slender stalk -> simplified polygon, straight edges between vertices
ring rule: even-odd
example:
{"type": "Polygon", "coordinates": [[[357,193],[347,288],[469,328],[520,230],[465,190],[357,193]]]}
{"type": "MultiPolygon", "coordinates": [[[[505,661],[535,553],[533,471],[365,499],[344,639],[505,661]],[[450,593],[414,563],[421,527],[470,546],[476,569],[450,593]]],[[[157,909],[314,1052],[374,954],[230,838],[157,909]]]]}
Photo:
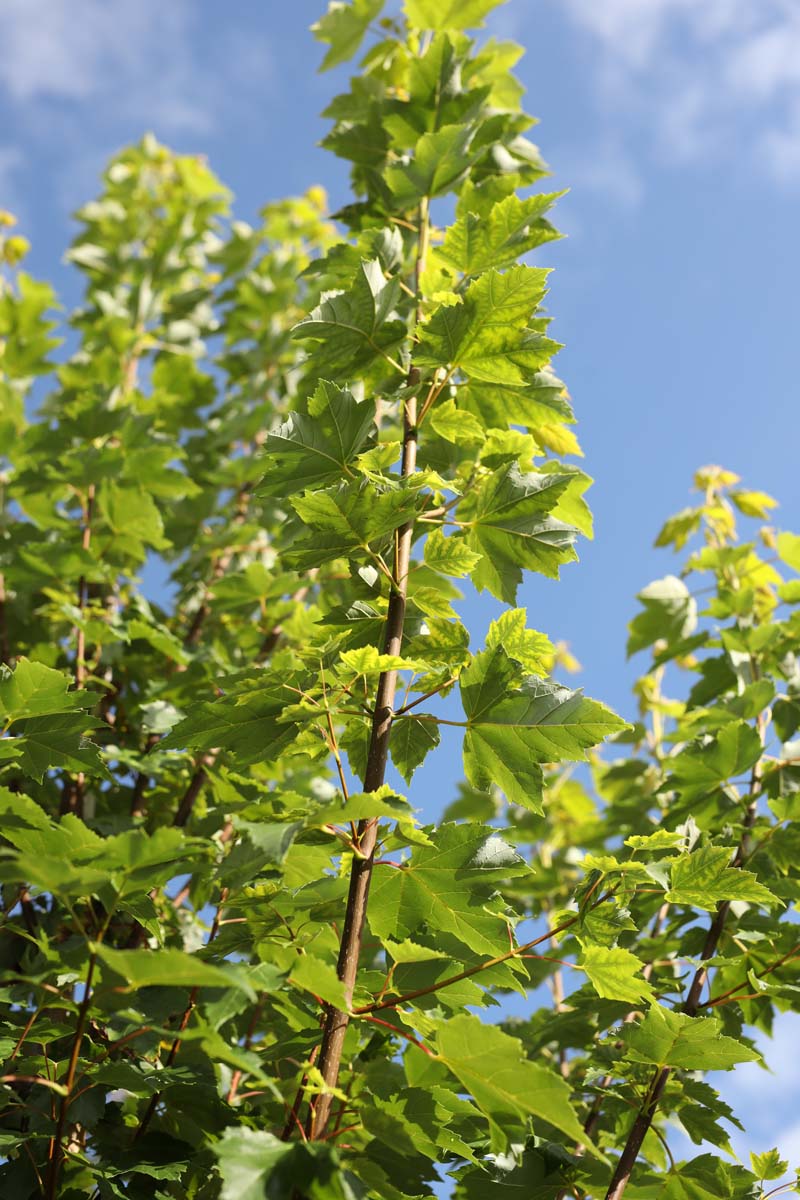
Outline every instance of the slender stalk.
{"type": "MultiPolygon", "coordinates": [[[[245,1036],[242,1048],[249,1051],[254,1034],[264,1006],[264,997],[261,997],[254,1008],[245,1036]]],[[[242,1078],[243,1070],[238,1068],[233,1072],[227,1097],[228,1104],[233,1105],[237,1099],[238,1088],[242,1078]]]]}
{"type": "MultiPolygon", "coordinates": [[[[598,1085],[598,1093],[595,1097],[583,1126],[587,1139],[592,1140],[600,1122],[604,1093],[611,1085],[613,1081],[613,1074],[606,1074],[598,1085]]],[[[651,926],[650,937],[655,938],[661,930],[669,912],[669,903],[665,902],[660,908],[651,926]]],[[[643,966],[642,977],[649,982],[656,964],[651,960],[643,966]]],[[[629,1024],[635,1019],[638,1010],[633,1009],[625,1016],[623,1024],[629,1024]]],[[[579,1143],[575,1148],[574,1153],[578,1156],[584,1155],[586,1148],[585,1143],[579,1143]]],[[[556,1200],[563,1200],[567,1193],[562,1190],[556,1200]]],[[[616,1042],[617,1048],[621,1049],[625,1043],[616,1042]]]]}
{"type": "Polygon", "coordinates": [[[79,1007],[75,1033],[73,1041],[64,1086],[67,1092],[61,1099],[59,1107],[55,1134],[50,1143],[50,1162],[45,1200],[56,1200],[58,1180],[65,1153],[63,1143],[64,1128],[76,1074],[80,1050],[92,997],[92,983],[98,955],[94,952],[89,958],[83,998],[79,1007]]]}
{"type": "MultiPolygon", "coordinates": [[[[436,983],[387,1000],[380,1000],[353,1010],[353,1016],[363,1016],[381,1010],[396,1007],[425,995],[432,994],[454,984],[514,958],[523,956],[534,948],[569,928],[581,920],[581,914],[577,914],[529,942],[513,948],[503,954],[465,969],[436,983]]],[[[604,901],[613,893],[605,892],[591,908],[595,908],[604,901]]]]}
{"type": "MultiPolygon", "coordinates": [[[[299,1114],[302,1104],[308,1079],[307,1073],[303,1073],[295,1098],[280,1136],[282,1141],[288,1141],[297,1128],[302,1139],[306,1141],[306,1133],[299,1119],[299,1114]]],[[[313,1066],[320,1047],[314,1046],[309,1059],[309,1066],[313,1066]]]]}
{"type": "MultiPolygon", "coordinates": [[[[62,792],[61,813],[71,812],[82,818],[84,809],[84,797],[85,775],[80,771],[74,778],[68,779],[62,792]]],[[[91,544],[92,522],[94,514],[95,488],[94,484],[89,484],[82,515],[81,547],[84,552],[88,552],[91,544]]],[[[76,628],[76,649],[75,682],[76,691],[82,689],[86,679],[86,656],[85,633],[81,623],[76,628]]],[[[83,574],[79,579],[77,591],[77,604],[82,623],[87,601],[87,583],[83,574]]]]}
{"type": "MultiPolygon", "coordinates": [[[[644,1102],[637,1115],[617,1164],[605,1200],[621,1200],[635,1165],[644,1140],[651,1127],[665,1088],[672,1073],[671,1067],[659,1067],[654,1073],[644,1102]]],[[[706,936],[700,956],[701,960],[680,1011],[691,1017],[695,1017],[701,1006],[700,998],[708,976],[707,962],[714,956],[725,928],[730,909],[730,901],[725,901],[719,904],[706,936]]],[[[758,798],[761,788],[762,764],[760,759],[753,767],[749,792],[750,798],[744,819],[742,832],[732,866],[741,867],[748,854],[751,829],[756,819],[758,798]]],[[[763,713],[758,717],[758,728],[763,746],[766,721],[763,713]]]]}
{"type": "Polygon", "coordinates": [[[207,767],[212,766],[216,756],[211,753],[204,756],[197,765],[181,800],[172,822],[175,827],[184,827],[188,822],[196,801],[202,791],[207,779],[207,767]]]}
{"type": "Polygon", "coordinates": [[[437,695],[447,687],[456,682],[456,676],[448,679],[445,683],[441,684],[422,695],[413,701],[404,705],[400,708],[395,710],[394,717],[402,716],[426,701],[437,695]]]}
{"type": "MultiPolygon", "coordinates": [[[[338,975],[344,985],[344,994],[349,1008],[356,982],[377,838],[378,818],[359,821],[357,832],[358,853],[352,860],[349,892],[337,966],[338,975]]],[[[329,1091],[323,1093],[310,1105],[306,1131],[309,1139],[320,1139],[325,1135],[332,1108],[332,1091],[338,1080],[344,1041],[350,1018],[347,1010],[326,1006],[318,1067],[329,1091]]],[[[378,790],[384,782],[397,686],[397,671],[383,672],[378,682],[364,782],[365,793],[378,790]]],[[[385,626],[384,653],[400,655],[404,631],[408,577],[414,526],[413,518],[399,529],[396,537],[394,570],[385,626]]],[[[406,479],[416,472],[418,408],[416,395],[412,394],[404,402],[401,476],[406,479]]],[[[429,204],[426,197],[420,204],[415,276],[417,303],[415,327],[421,314],[420,282],[426,256],[429,224],[429,204]]],[[[411,366],[407,380],[409,388],[414,389],[420,381],[419,369],[411,366]]]]}
{"type": "MultiPolygon", "coordinates": [[[[753,998],[749,996],[736,996],[736,993],[748,988],[751,984],[748,978],[724,992],[706,1001],[703,1007],[713,1008],[722,1004],[729,1000],[735,1001],[740,999],[753,998]]],[[[785,954],[768,966],[760,971],[753,973],[753,977],[757,979],[764,978],[786,963],[797,958],[800,951],[800,943],[797,943],[785,954]]]]}

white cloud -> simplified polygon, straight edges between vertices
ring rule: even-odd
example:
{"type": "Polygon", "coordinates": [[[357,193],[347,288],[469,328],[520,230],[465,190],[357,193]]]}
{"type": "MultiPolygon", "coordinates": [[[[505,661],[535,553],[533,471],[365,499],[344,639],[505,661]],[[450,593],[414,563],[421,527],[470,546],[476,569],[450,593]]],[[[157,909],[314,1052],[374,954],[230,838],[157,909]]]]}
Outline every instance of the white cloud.
{"type": "Polygon", "coordinates": [[[792,1166],[800,1162],[800,1121],[779,1131],[776,1136],[776,1140],[780,1155],[792,1166]]]}
{"type": "Polygon", "coordinates": [[[63,213],[94,192],[103,163],[124,143],[138,139],[148,129],[178,149],[196,151],[254,107],[254,99],[269,93],[275,73],[270,44],[263,35],[251,31],[241,19],[210,33],[203,23],[211,16],[208,6],[193,0],[0,0],[0,103],[12,117],[7,151],[0,146],[0,187],[8,184],[10,172],[24,161],[36,163],[39,185],[49,190],[63,213]]]}
{"type": "Polygon", "coordinates": [[[111,105],[117,115],[126,115],[171,131],[206,132],[211,125],[213,110],[193,79],[190,40],[193,7],[184,0],[16,0],[4,0],[0,8],[0,44],[4,45],[0,68],[0,85],[19,107],[61,100],[78,104],[94,101],[111,105]]]}
{"type": "MultiPolygon", "coordinates": [[[[644,191],[643,181],[632,159],[617,142],[609,141],[591,147],[591,151],[578,153],[568,149],[558,155],[559,176],[569,180],[571,185],[577,189],[597,192],[621,208],[634,209],[641,201],[644,191]]],[[[573,228],[573,236],[577,231],[573,228]]]]}
{"type": "Polygon", "coordinates": [[[41,111],[51,114],[58,104],[95,124],[108,120],[129,122],[141,131],[149,127],[169,136],[176,134],[204,135],[215,129],[224,110],[246,101],[250,87],[270,81],[274,67],[267,42],[240,29],[223,29],[211,40],[200,38],[203,7],[190,0],[1,0],[0,5],[0,89],[28,120],[41,111]],[[202,53],[213,55],[213,61],[203,61],[202,53]]]}
{"type": "Polygon", "coordinates": [[[780,180],[800,180],[800,5],[792,0],[551,0],[591,42],[596,88],[609,120],[618,124],[623,111],[651,139],[653,152],[664,161],[685,162],[753,154],[755,161],[780,180]]]}

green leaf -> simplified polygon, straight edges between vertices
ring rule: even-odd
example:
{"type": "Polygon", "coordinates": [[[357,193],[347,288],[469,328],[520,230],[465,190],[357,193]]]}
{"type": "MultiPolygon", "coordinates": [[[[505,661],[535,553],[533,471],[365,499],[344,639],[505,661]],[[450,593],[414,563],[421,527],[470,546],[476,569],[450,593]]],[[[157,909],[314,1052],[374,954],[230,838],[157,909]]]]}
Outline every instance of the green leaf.
{"type": "Polygon", "coordinates": [[[547,675],[555,652],[555,647],[546,635],[527,627],[527,611],[524,607],[505,611],[490,625],[486,639],[486,651],[501,647],[508,657],[518,661],[526,673],[542,676],[547,675]]]}
{"type": "Polygon", "coordinates": [[[361,1185],[350,1173],[341,1169],[337,1153],[331,1146],[321,1142],[285,1142],[269,1132],[252,1129],[244,1125],[227,1128],[213,1146],[223,1184],[219,1200],[263,1200],[267,1197],[288,1197],[296,1190],[309,1200],[355,1200],[362,1195],[361,1185]]]}
{"type": "Polygon", "coordinates": [[[677,832],[671,832],[660,827],[651,834],[643,835],[631,835],[625,839],[625,844],[635,850],[644,849],[650,851],[665,849],[673,849],[684,842],[684,835],[677,832]]]}
{"type": "Polygon", "coordinates": [[[125,983],[114,983],[113,987],[128,991],[152,986],[175,987],[207,987],[241,990],[254,1002],[258,996],[244,973],[231,964],[224,968],[205,962],[195,954],[189,954],[174,948],[164,948],[156,950],[117,950],[96,942],[91,947],[112,976],[119,976],[125,983]]]}
{"type": "Polygon", "coordinates": [[[697,626],[697,604],[683,581],[672,574],[652,583],[637,595],[643,606],[643,611],[634,618],[629,625],[629,636],[627,646],[628,657],[660,640],[670,643],[679,641],[690,636],[697,626]]]}
{"type": "Polygon", "coordinates": [[[781,1158],[776,1147],[766,1152],[759,1154],[750,1152],[750,1162],[753,1173],[760,1181],[772,1181],[780,1179],[788,1172],[788,1161],[781,1158]]]}
{"type": "Polygon", "coordinates": [[[17,762],[19,769],[26,775],[41,783],[46,772],[51,769],[59,769],[107,778],[111,776],[101,759],[99,748],[84,736],[86,729],[97,723],[86,715],[76,713],[27,719],[21,736],[14,739],[14,745],[18,751],[17,762]]]}
{"type": "Polygon", "coordinates": [[[541,244],[561,236],[543,216],[565,192],[537,195],[524,199],[512,194],[493,207],[486,218],[469,212],[448,228],[444,241],[436,253],[449,265],[465,275],[475,275],[490,269],[500,269],[516,263],[519,258],[541,244]]]}
{"type": "Polygon", "coordinates": [[[566,1083],[556,1072],[528,1061],[523,1055],[522,1044],[495,1026],[485,1024],[474,1016],[463,1014],[454,1017],[438,1026],[436,1038],[438,1056],[455,1076],[490,1121],[495,1148],[503,1148],[507,1139],[517,1139],[525,1129],[528,1117],[539,1118],[558,1129],[572,1139],[584,1143],[591,1153],[597,1153],[585,1135],[570,1102],[570,1092],[566,1083]]]}
{"type": "Polygon", "coordinates": [[[330,293],[293,331],[294,338],[314,340],[317,344],[309,349],[317,371],[327,377],[346,376],[367,368],[377,357],[387,358],[406,336],[406,325],[392,316],[400,293],[399,280],[387,280],[379,260],[362,261],[348,290],[330,293]]]}
{"type": "Polygon", "coordinates": [[[358,484],[343,484],[338,487],[307,493],[292,500],[292,505],[303,524],[309,531],[305,536],[299,537],[284,554],[284,563],[299,570],[310,569],[337,558],[358,555],[365,558],[365,548],[374,544],[379,548],[383,547],[388,536],[416,515],[420,507],[420,497],[412,488],[397,486],[378,492],[365,482],[358,484]]]}
{"type": "Polygon", "coordinates": [[[70,680],[64,673],[22,656],[17,661],[13,672],[4,664],[0,664],[0,717],[6,725],[23,718],[64,713],[91,707],[99,699],[99,694],[78,690],[69,691],[70,680]]]}
{"type": "Polygon", "coordinates": [[[353,673],[359,675],[376,677],[385,672],[392,670],[396,671],[407,670],[415,671],[428,668],[426,663],[413,659],[407,659],[400,655],[382,653],[373,645],[367,645],[341,652],[340,660],[347,673],[353,673]]]}
{"type": "Polygon", "coordinates": [[[410,861],[398,867],[382,867],[375,872],[370,894],[369,923],[377,937],[395,942],[417,936],[423,927],[453,935],[475,953],[495,955],[508,945],[507,925],[501,901],[496,903],[494,912],[488,902],[499,880],[528,873],[529,869],[522,858],[494,831],[481,826],[444,824],[430,836],[431,845],[416,847],[410,861]]]}
{"type": "Polygon", "coordinates": [[[724,1161],[709,1154],[704,1154],[688,1162],[684,1162],[676,1169],[667,1173],[665,1183],[662,1176],[657,1178],[656,1189],[661,1200],[743,1200],[756,1192],[752,1175],[741,1166],[724,1161]]]}
{"type": "Polygon", "coordinates": [[[633,1061],[692,1070],[727,1070],[741,1062],[759,1061],[761,1057],[759,1053],[734,1039],[720,1034],[720,1023],[715,1017],[692,1017],[652,1004],[642,1021],[624,1026],[620,1034],[626,1045],[626,1057],[633,1061]]]}
{"type": "Polygon", "coordinates": [[[509,801],[541,813],[541,764],[562,761],[580,761],[586,758],[586,750],[627,725],[605,706],[576,692],[533,676],[521,680],[519,668],[499,645],[476,656],[460,678],[460,687],[467,723],[463,750],[465,773],[470,783],[481,790],[488,790],[494,785],[504,791],[509,801]]]}
{"type": "Polygon", "coordinates": [[[595,990],[602,998],[625,1001],[635,1005],[652,1000],[654,996],[653,990],[649,983],[639,975],[643,964],[633,953],[620,947],[608,948],[597,946],[589,946],[584,949],[579,964],[588,976],[595,990]]]}
{"type": "Polygon", "coordinates": [[[732,856],[730,850],[724,847],[704,846],[680,858],[672,865],[670,890],[666,893],[666,900],[671,903],[687,904],[712,912],[720,901],[740,901],[770,906],[781,903],[776,896],[760,883],[752,872],[731,865],[732,856]]]}
{"type": "Polygon", "coordinates": [[[432,719],[423,719],[424,715],[409,715],[394,719],[390,736],[390,752],[394,765],[406,783],[410,782],[416,768],[420,766],[429,752],[439,744],[440,736],[438,724],[432,719]]]}
{"type": "Polygon", "coordinates": [[[723,727],[715,737],[694,743],[668,761],[674,783],[685,793],[707,790],[749,771],[763,754],[763,747],[757,729],[743,721],[735,721],[723,727]]]}
{"type": "Polygon", "coordinates": [[[137,487],[106,480],[98,491],[97,508],[112,537],[113,550],[116,555],[127,554],[136,562],[144,561],[148,549],[161,550],[168,548],[171,542],[164,536],[164,526],[161,514],[151,494],[137,487]]]}
{"type": "Polygon", "coordinates": [[[485,16],[495,8],[506,2],[506,0],[437,0],[404,0],[404,8],[410,24],[417,29],[426,30],[452,30],[459,31],[482,25],[485,16]]]}
{"type": "Polygon", "coordinates": [[[447,955],[443,952],[430,947],[422,946],[409,939],[405,939],[398,943],[387,941],[384,947],[394,962],[399,964],[431,961],[439,959],[447,959],[447,955]]]}
{"type": "Polygon", "coordinates": [[[287,689],[291,681],[280,682],[255,676],[251,681],[249,696],[238,695],[234,703],[226,697],[212,702],[202,701],[194,704],[186,718],[177,724],[161,742],[161,748],[203,751],[222,747],[238,756],[239,766],[263,760],[267,752],[276,759],[297,736],[295,724],[280,721],[283,711],[295,698],[287,689]]]}
{"type": "Polygon", "coordinates": [[[333,963],[308,953],[299,956],[290,971],[290,981],[302,990],[307,991],[325,1003],[346,1011],[348,1006],[346,1001],[343,982],[339,979],[333,963]]]}
{"type": "Polygon", "coordinates": [[[492,383],[523,384],[534,371],[544,366],[559,347],[539,333],[528,329],[529,322],[544,297],[548,270],[516,265],[505,273],[489,270],[470,285],[463,298],[457,304],[443,303],[423,328],[421,342],[415,353],[415,361],[418,366],[459,368],[473,379],[492,383]]]}
{"type": "Polygon", "coordinates": [[[702,520],[703,510],[699,508],[686,508],[666,521],[655,541],[655,546],[659,547],[673,545],[676,551],[682,549],[690,537],[699,529],[702,520]]]}
{"type": "Polygon", "coordinates": [[[547,367],[533,374],[521,385],[490,384],[471,381],[468,386],[459,388],[459,405],[475,413],[486,427],[499,429],[520,425],[538,435],[541,429],[550,429],[563,424],[573,424],[575,419],[563,382],[547,367]]]}
{"type": "Polygon", "coordinates": [[[793,534],[788,532],[783,532],[777,535],[777,546],[778,554],[782,561],[794,570],[800,573],[800,535],[793,534]]]}
{"type": "Polygon", "coordinates": [[[468,527],[467,540],[469,547],[483,556],[474,571],[473,580],[479,590],[485,589],[508,604],[513,604],[525,570],[536,571],[552,578],[558,577],[560,566],[577,558],[574,546],[579,530],[550,515],[571,482],[569,475],[523,473],[515,463],[492,473],[475,492],[464,500],[458,514],[468,527]]]}
{"type": "Polygon", "coordinates": [[[329,46],[319,70],[324,71],[349,60],[356,54],[369,26],[379,16],[385,0],[329,0],[327,13],[310,27],[316,38],[329,46]]]}
{"type": "Polygon", "coordinates": [[[293,1154],[293,1146],[267,1132],[240,1125],[226,1129],[213,1147],[223,1182],[221,1200],[263,1200],[267,1194],[266,1187],[277,1166],[293,1154]]]}
{"type": "Polygon", "coordinates": [[[349,467],[364,445],[374,424],[374,407],[367,403],[358,403],[350,392],[326,381],[321,381],[309,405],[309,414],[294,413],[274,432],[268,435],[265,443],[266,459],[264,463],[265,475],[258,489],[260,495],[281,497],[309,488],[325,487],[350,474],[349,467]]]}
{"type": "Polygon", "coordinates": [[[431,411],[428,420],[429,427],[442,438],[457,445],[471,445],[484,442],[485,433],[479,420],[467,410],[457,407],[455,401],[451,399],[446,401],[438,401],[431,411]]]}
{"type": "Polygon", "coordinates": [[[181,641],[161,625],[136,618],[128,622],[127,629],[127,635],[130,640],[143,639],[160,653],[178,663],[185,664],[189,662],[191,657],[187,652],[181,641]]]}
{"type": "Polygon", "coordinates": [[[387,783],[380,788],[370,793],[351,793],[345,803],[340,801],[315,810],[309,821],[318,826],[331,823],[354,822],[375,817],[383,817],[395,821],[411,821],[412,813],[406,800],[397,794],[387,783]]]}
{"type": "Polygon", "coordinates": [[[789,741],[800,726],[800,700],[793,698],[779,698],[774,704],[772,710],[773,721],[780,740],[784,743],[789,741]]]}
{"type": "Polygon", "coordinates": [[[766,493],[762,491],[742,490],[736,489],[729,493],[730,499],[743,515],[769,520],[770,510],[777,507],[777,501],[766,493]]]}
{"type": "Polygon", "coordinates": [[[434,529],[426,539],[424,549],[424,561],[431,569],[447,576],[460,577],[470,574],[480,560],[481,555],[470,549],[462,537],[455,535],[446,536],[442,530],[434,529]]]}
{"type": "Polygon", "coordinates": [[[490,1163],[458,1172],[458,1200],[487,1200],[493,1193],[501,1195],[504,1200],[550,1200],[568,1186],[568,1169],[544,1146],[541,1151],[530,1146],[523,1150],[515,1146],[512,1153],[495,1156],[490,1163]]]}
{"type": "Polygon", "coordinates": [[[435,197],[452,190],[467,172],[471,163],[469,147],[474,132],[468,125],[447,125],[433,132],[425,132],[416,144],[413,156],[409,162],[391,166],[386,173],[386,179],[398,209],[406,210],[419,204],[421,199],[435,197]]]}

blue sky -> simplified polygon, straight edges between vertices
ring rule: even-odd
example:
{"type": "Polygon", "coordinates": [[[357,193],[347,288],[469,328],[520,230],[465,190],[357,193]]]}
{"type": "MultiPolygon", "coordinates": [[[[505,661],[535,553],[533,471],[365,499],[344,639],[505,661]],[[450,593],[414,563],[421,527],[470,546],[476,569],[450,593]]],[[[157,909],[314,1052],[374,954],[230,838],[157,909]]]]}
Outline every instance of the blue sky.
{"type": "MultiPolygon", "coordinates": [[[[569,642],[584,667],[581,684],[626,714],[635,666],[624,663],[625,628],[637,589],[673,568],[672,556],[651,547],[662,518],[686,504],[693,469],[717,461],[780,500],[779,525],[800,529],[800,477],[795,419],[800,361],[796,282],[800,276],[800,7],[795,0],[510,0],[492,19],[491,29],[529,47],[519,72],[528,89],[528,108],[542,120],[536,137],[554,170],[553,186],[572,188],[557,214],[567,239],[549,247],[538,261],[555,268],[549,301],[556,337],[567,345],[556,363],[574,398],[587,471],[598,480],[590,494],[598,535],[557,585],[535,578],[522,589],[531,624],[569,642]]],[[[148,129],[181,151],[203,152],[235,194],[237,216],[250,220],[263,203],[322,181],[335,205],[348,195],[345,166],[315,146],[326,128],[317,115],[348,73],[313,74],[322,52],[306,30],[323,9],[319,0],[230,0],[223,11],[209,0],[1,0],[0,16],[0,206],[16,211],[34,247],[29,269],[55,280],[66,304],[78,301],[77,277],[58,264],[71,233],[69,212],[92,194],[107,155],[148,129]]],[[[800,1123],[792,1114],[800,1095],[789,1074],[798,1035],[796,1018],[780,1021],[775,1078],[747,1065],[726,1081],[726,1094],[752,1126],[752,1148],[765,1149],[779,1140],[784,1152],[800,1160],[800,1123]]],[[[414,802],[449,789],[460,768],[446,756],[440,766],[421,772],[414,802]]],[[[471,616],[484,625],[495,609],[490,603],[469,599],[471,616]]]]}

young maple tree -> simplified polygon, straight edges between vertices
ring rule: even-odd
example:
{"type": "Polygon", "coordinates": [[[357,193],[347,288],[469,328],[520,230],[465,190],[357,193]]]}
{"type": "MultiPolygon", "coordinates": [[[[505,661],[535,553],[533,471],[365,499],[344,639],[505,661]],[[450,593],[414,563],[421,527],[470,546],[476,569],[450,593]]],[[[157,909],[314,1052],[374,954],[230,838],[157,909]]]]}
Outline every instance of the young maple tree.
{"type": "Polygon", "coordinates": [[[769,1032],[776,1012],[796,1008],[799,759],[792,740],[800,722],[800,582],[779,572],[800,570],[800,538],[767,527],[740,542],[734,514],[766,523],[773,501],[716,467],[698,473],[701,502],[666,523],[661,544],[696,544],[682,571],[643,590],[628,649],[652,654],[633,725],[557,681],[564,655],[513,606],[526,571],[556,577],[591,526],[578,445],[543,306],[547,271],[519,261],[558,235],[546,216],[559,195],[537,190],[545,173],[512,70],[520,48],[469,36],[498,0],[405,0],[401,14],[384,16],[382,0],[334,1],[315,28],[331,67],[363,52],[360,74],[329,104],[326,146],[352,164],[353,202],[329,218],[322,190],[265,207],[257,229],[230,219],[228,194],[202,160],[175,155],[148,136],[113,159],[68,256],[85,277],[84,304],[70,319],[69,354],[49,357],[63,336],[52,290],[18,269],[27,247],[4,216],[0,294],[0,886],[0,1194],[10,1199],[385,1200],[583,1195],[681,1200],[766,1195],[787,1168],[774,1150],[753,1156],[750,1169],[710,1151],[676,1164],[663,1130],[675,1120],[695,1144],[727,1150],[732,1111],[702,1074],[758,1059],[753,1031],[769,1032]],[[437,824],[421,824],[412,775],[438,746],[443,724],[462,731],[464,784],[437,824]],[[505,606],[479,645],[464,624],[457,579],[467,579],[505,606]],[[154,555],[170,573],[159,602],[145,598],[140,572],[154,555]],[[602,761],[593,749],[610,735],[616,746],[602,761]]]}

